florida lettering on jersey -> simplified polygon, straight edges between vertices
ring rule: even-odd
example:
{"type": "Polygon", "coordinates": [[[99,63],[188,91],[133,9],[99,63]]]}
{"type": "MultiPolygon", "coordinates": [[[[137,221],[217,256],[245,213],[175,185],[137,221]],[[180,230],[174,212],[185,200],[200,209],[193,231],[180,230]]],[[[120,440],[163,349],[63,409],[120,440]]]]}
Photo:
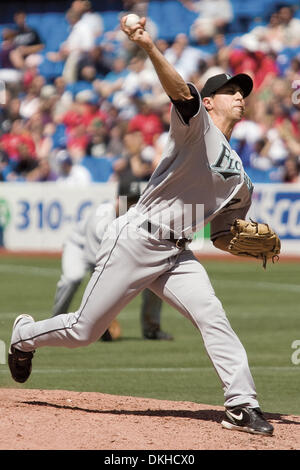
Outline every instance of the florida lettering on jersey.
{"type": "Polygon", "coordinates": [[[240,176],[242,169],[242,165],[238,156],[235,152],[230,150],[223,142],[222,145],[222,149],[215,163],[211,167],[212,171],[217,173],[225,180],[233,176],[240,176]]]}

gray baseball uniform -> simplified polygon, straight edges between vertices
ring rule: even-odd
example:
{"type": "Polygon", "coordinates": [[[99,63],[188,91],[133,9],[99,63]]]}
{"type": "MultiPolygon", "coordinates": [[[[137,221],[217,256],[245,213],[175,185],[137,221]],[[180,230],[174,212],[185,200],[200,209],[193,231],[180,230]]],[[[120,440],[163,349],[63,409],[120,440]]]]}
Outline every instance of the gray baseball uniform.
{"type": "Polygon", "coordinates": [[[242,204],[243,197],[248,205],[250,186],[239,157],[231,148],[223,134],[215,125],[208,114],[195,87],[189,85],[198,105],[197,112],[186,122],[179,111],[177,104],[172,106],[169,139],[160,163],[148,183],[137,205],[111,224],[103,237],[101,248],[97,255],[96,268],[85,291],[80,307],[76,312],[61,315],[38,322],[33,322],[25,318],[19,321],[13,331],[11,344],[22,351],[31,351],[43,346],[61,346],[73,348],[89,344],[97,340],[120,311],[140,292],[147,287],[189,319],[201,333],[206,350],[222,383],[226,408],[243,404],[252,407],[258,407],[255,387],[249,368],[245,350],[229,323],[220,301],[216,296],[205,269],[190,250],[176,240],[182,236],[187,237],[213,219],[218,220],[217,231],[228,231],[227,220],[222,228],[221,210],[228,215],[231,202],[242,204]]]}
{"type": "Polygon", "coordinates": [[[115,218],[115,207],[110,203],[103,203],[96,207],[89,216],[78,222],[64,244],[62,256],[62,274],[58,282],[54,301],[53,312],[54,316],[68,311],[69,306],[75,293],[88,271],[94,270],[97,252],[103,236],[107,227],[115,218]]]}
{"type": "MultiPolygon", "coordinates": [[[[64,244],[62,256],[62,271],[61,276],[57,284],[53,308],[53,316],[67,312],[71,302],[75,294],[86,274],[94,270],[96,261],[96,255],[107,227],[111,224],[116,217],[116,209],[115,205],[109,202],[104,202],[91,211],[89,215],[75,225],[73,230],[64,244]]],[[[142,293],[141,316],[141,320],[142,336],[149,338],[156,336],[161,332],[165,338],[172,338],[160,329],[162,300],[151,291],[146,288],[142,293]]]]}

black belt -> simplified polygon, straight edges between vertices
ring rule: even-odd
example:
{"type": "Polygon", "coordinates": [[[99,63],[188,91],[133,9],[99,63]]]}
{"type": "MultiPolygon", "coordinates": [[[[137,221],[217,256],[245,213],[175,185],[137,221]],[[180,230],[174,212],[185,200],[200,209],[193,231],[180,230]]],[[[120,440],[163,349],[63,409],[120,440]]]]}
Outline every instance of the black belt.
{"type": "MultiPolygon", "coordinates": [[[[175,244],[177,248],[183,248],[187,245],[186,244],[191,242],[191,240],[187,238],[178,238],[174,231],[170,230],[169,233],[169,238],[165,238],[165,240],[169,241],[175,244]]],[[[142,228],[148,231],[152,235],[158,231],[162,228],[158,225],[153,223],[148,220],[145,220],[141,225],[142,228]]]]}

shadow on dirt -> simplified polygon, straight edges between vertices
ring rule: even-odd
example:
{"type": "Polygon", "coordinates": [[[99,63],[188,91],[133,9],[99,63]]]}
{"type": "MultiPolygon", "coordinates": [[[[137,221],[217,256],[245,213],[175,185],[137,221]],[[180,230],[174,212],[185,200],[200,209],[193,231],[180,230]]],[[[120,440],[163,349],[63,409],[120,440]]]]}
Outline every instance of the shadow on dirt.
{"type": "MultiPolygon", "coordinates": [[[[224,412],[219,410],[210,409],[206,410],[191,411],[187,410],[163,410],[159,409],[155,410],[129,410],[121,409],[123,410],[107,409],[107,410],[83,408],[75,406],[58,404],[40,401],[23,401],[21,403],[33,406],[40,406],[52,408],[99,414],[109,414],[123,416],[121,415],[164,417],[169,417],[191,419],[216,422],[220,423],[224,418],[224,412]]],[[[285,417],[286,415],[275,413],[263,413],[267,420],[274,420],[282,424],[293,424],[300,425],[300,421],[294,421],[285,417]]]]}

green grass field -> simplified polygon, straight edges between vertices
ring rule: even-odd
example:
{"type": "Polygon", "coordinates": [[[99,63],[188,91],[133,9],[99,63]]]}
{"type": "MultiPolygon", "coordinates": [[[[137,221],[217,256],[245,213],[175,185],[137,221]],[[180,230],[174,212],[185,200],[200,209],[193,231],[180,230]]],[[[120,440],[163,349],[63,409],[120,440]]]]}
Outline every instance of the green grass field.
{"type": "MultiPolygon", "coordinates": [[[[11,378],[6,364],[0,364],[0,387],[50,389],[63,389],[81,391],[93,391],[118,395],[125,395],[223,405],[223,393],[220,382],[205,352],[200,334],[191,323],[170,307],[164,304],[162,315],[162,327],[174,335],[175,340],[171,342],[146,341],[141,338],[139,311],[141,298],[137,297],[118,317],[122,328],[123,336],[121,340],[111,343],[97,342],[88,347],[70,350],[62,348],[41,348],[35,356],[32,376],[26,384],[18,385],[11,378]]],[[[292,363],[292,354],[300,359],[292,345],[295,340],[300,340],[300,291],[299,264],[281,261],[262,270],[261,263],[220,261],[203,261],[217,294],[222,302],[232,326],[246,348],[260,403],[264,411],[300,415],[300,365],[292,363]]],[[[32,314],[36,320],[44,319],[50,316],[56,284],[60,274],[60,260],[55,258],[29,257],[5,257],[0,257],[1,287],[0,339],[8,349],[12,324],[17,314],[24,312],[32,314]]],[[[73,311],[78,306],[87,278],[72,302],[73,311]]]]}

